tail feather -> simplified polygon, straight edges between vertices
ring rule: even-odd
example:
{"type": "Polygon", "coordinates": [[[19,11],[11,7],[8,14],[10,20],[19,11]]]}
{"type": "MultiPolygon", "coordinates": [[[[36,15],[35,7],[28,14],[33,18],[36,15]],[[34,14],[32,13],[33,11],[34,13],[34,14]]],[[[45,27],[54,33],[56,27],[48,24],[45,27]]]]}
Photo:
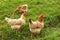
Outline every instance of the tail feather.
{"type": "Polygon", "coordinates": [[[29,20],[29,21],[32,25],[32,20],[30,19],[29,20]]]}
{"type": "Polygon", "coordinates": [[[7,16],[6,18],[5,16],[5,20],[8,20],[7,16]]]}
{"type": "Polygon", "coordinates": [[[7,21],[11,20],[9,18],[5,17],[5,20],[7,21]]]}

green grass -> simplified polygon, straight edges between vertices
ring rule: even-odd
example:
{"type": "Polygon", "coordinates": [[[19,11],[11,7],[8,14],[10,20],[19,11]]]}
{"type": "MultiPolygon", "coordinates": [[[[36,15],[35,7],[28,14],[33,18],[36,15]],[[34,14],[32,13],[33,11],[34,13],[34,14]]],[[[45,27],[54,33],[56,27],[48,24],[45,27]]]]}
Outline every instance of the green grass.
{"type": "Polygon", "coordinates": [[[60,0],[0,0],[0,40],[59,40],[60,38],[60,0]],[[21,26],[20,32],[21,30],[20,34],[16,35],[15,31],[11,29],[11,28],[8,24],[4,19],[4,17],[14,18],[18,18],[21,16],[18,14],[14,14],[13,16],[13,11],[15,10],[17,6],[22,5],[24,4],[27,4],[29,9],[27,13],[27,18],[26,16],[27,21],[26,19],[26,25],[22,27],[21,26]],[[43,13],[45,14],[44,23],[45,21],[45,26],[41,31],[40,35],[37,37],[32,37],[31,39],[31,34],[29,30],[29,18],[32,18],[32,20],[37,20],[39,15],[39,14],[43,13]]]}

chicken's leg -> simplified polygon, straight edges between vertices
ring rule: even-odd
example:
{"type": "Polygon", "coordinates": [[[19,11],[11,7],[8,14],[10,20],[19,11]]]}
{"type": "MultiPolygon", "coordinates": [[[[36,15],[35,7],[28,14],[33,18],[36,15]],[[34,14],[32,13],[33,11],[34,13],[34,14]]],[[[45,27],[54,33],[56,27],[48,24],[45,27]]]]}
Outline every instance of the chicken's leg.
{"type": "Polygon", "coordinates": [[[16,34],[19,34],[21,32],[18,30],[16,30],[16,34]]]}

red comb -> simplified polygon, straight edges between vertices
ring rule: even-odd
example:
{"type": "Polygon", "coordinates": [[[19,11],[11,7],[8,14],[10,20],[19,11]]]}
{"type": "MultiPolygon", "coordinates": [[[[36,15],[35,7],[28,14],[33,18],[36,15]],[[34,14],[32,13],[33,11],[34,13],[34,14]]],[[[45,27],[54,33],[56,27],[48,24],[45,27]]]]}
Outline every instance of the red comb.
{"type": "Polygon", "coordinates": [[[45,14],[39,14],[43,16],[45,14]]]}

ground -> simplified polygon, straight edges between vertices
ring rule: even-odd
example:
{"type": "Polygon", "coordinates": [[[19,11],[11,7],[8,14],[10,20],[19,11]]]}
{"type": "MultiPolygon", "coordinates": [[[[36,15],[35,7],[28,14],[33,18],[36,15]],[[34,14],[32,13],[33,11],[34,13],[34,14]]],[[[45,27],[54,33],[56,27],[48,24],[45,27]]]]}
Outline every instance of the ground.
{"type": "Polygon", "coordinates": [[[0,40],[59,40],[60,38],[60,0],[0,0],[0,40]],[[4,18],[6,17],[13,18],[19,18],[20,16],[20,14],[19,13],[15,14],[13,14],[13,13],[17,6],[22,5],[25,4],[29,5],[28,6],[28,10],[26,20],[27,18],[26,23],[26,25],[22,27],[21,26],[20,33],[16,35],[15,30],[12,30],[10,26],[9,24],[8,26],[8,24],[5,20],[4,18]],[[39,14],[41,14],[41,13],[45,14],[44,20],[45,24],[44,28],[42,29],[40,33],[37,37],[32,35],[34,37],[31,37],[31,32],[29,30],[29,18],[30,18],[35,21],[38,19],[39,14]]]}

